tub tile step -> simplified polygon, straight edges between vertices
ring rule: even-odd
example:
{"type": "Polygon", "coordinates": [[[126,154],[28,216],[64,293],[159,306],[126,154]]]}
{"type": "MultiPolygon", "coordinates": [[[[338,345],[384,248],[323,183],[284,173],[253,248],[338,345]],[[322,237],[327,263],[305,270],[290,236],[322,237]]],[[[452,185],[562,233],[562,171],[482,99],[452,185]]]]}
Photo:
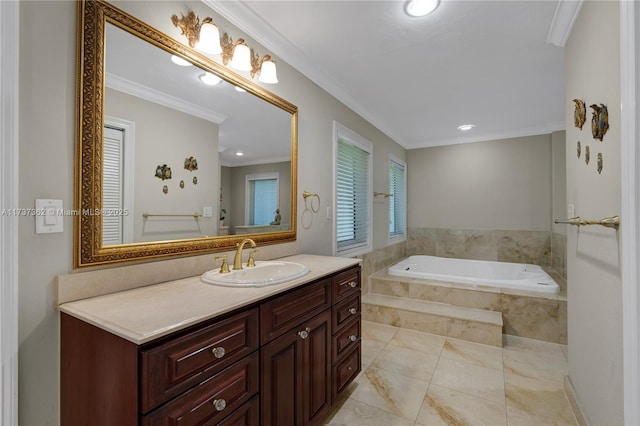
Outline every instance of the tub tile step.
{"type": "Polygon", "coordinates": [[[498,312],[450,305],[442,303],[369,293],[362,297],[362,307],[363,319],[380,323],[417,330],[454,338],[501,347],[502,343],[502,331],[503,325],[502,314],[498,312]]]}

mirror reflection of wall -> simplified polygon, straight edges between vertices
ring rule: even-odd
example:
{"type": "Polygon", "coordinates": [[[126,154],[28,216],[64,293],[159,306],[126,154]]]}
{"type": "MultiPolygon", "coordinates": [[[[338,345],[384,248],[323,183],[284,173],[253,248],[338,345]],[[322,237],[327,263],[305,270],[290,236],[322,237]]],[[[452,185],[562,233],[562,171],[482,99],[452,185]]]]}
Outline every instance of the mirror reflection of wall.
{"type": "Polygon", "coordinates": [[[229,234],[241,234],[257,232],[273,232],[291,229],[291,204],[289,192],[291,185],[291,165],[289,161],[232,167],[222,166],[221,171],[222,192],[223,194],[221,206],[226,209],[227,213],[224,225],[228,226],[229,234]],[[276,210],[279,211],[279,224],[272,224],[277,214],[276,210]],[[257,209],[255,204],[256,199],[263,201],[257,209]],[[272,187],[271,183],[274,179],[277,183],[277,187],[272,187]]]}

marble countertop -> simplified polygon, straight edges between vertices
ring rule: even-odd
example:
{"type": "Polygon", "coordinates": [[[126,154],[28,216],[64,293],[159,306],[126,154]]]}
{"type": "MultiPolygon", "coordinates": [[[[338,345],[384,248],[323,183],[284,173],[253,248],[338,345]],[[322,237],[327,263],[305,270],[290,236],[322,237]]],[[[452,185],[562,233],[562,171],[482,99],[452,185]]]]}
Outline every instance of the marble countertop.
{"type": "Polygon", "coordinates": [[[136,344],[142,344],[236,309],[267,298],[359,263],[361,259],[300,254],[277,259],[305,264],[311,272],[301,278],[280,284],[264,287],[248,287],[236,288],[219,286],[203,283],[199,275],[177,280],[61,304],[58,310],[108,331],[136,344]]]}

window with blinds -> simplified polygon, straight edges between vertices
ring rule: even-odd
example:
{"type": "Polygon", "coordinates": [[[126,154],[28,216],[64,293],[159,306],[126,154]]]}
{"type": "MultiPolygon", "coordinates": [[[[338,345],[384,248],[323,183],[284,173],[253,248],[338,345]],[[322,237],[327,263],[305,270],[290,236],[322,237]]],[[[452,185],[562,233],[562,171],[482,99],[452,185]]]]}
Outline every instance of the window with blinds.
{"type": "MultiPolygon", "coordinates": [[[[123,172],[123,134],[122,130],[105,127],[104,131],[103,152],[103,167],[102,208],[106,211],[118,211],[123,209],[123,184],[122,180],[123,172]]],[[[108,245],[119,244],[123,243],[123,224],[121,215],[106,215],[102,217],[102,245],[108,245]]]]}
{"type": "Polygon", "coordinates": [[[394,157],[389,157],[389,193],[393,195],[389,198],[389,214],[390,220],[389,235],[389,239],[394,241],[406,239],[406,163],[394,157]]]}
{"type": "Polygon", "coordinates": [[[278,208],[278,203],[279,173],[271,174],[248,175],[247,180],[247,219],[246,223],[250,225],[269,225],[274,219],[276,211],[278,208]]]}
{"type": "Polygon", "coordinates": [[[336,173],[335,180],[336,202],[335,216],[336,224],[336,253],[343,255],[352,255],[366,252],[371,250],[371,219],[372,215],[371,162],[372,144],[348,129],[336,123],[336,173]]]}

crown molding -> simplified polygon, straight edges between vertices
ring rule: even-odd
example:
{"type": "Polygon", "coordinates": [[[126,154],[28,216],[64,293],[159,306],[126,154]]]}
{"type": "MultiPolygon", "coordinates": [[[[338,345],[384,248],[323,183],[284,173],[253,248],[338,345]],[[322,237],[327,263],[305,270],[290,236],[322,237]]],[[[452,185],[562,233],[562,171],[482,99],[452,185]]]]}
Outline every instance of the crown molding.
{"type": "Polygon", "coordinates": [[[554,122],[539,126],[522,129],[506,132],[502,132],[482,134],[471,137],[464,137],[440,140],[418,142],[410,145],[405,149],[416,149],[443,146],[481,142],[541,135],[550,134],[556,131],[564,131],[566,127],[565,122],[561,122],[554,122]]]}
{"type": "Polygon", "coordinates": [[[225,121],[228,117],[212,110],[202,107],[148,87],[114,75],[110,73],[106,73],[105,80],[105,86],[107,87],[163,106],[219,124],[225,121]]]}
{"type": "Polygon", "coordinates": [[[559,0],[547,35],[547,43],[562,47],[566,44],[576,19],[582,6],[583,0],[559,0]]]}

